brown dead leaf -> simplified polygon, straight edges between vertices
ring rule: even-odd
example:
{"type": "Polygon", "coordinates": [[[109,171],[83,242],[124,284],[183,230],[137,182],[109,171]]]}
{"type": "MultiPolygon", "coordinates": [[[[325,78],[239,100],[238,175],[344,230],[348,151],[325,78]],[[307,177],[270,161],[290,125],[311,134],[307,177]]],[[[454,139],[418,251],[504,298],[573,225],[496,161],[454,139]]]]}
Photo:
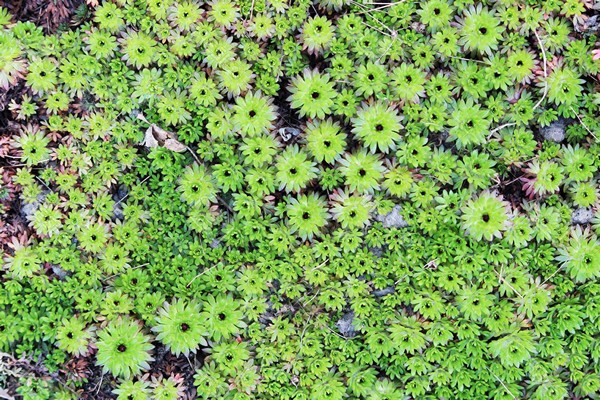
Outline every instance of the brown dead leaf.
{"type": "Polygon", "coordinates": [[[153,129],[151,126],[146,130],[145,135],[144,141],[143,143],[145,147],[152,148],[159,147],[159,143],[153,134],[153,129]]]}
{"type": "Polygon", "coordinates": [[[183,152],[187,150],[187,146],[178,141],[175,134],[164,129],[155,124],[149,123],[142,113],[138,113],[137,118],[150,125],[145,133],[145,137],[143,142],[144,146],[149,148],[164,147],[169,150],[177,152],[183,152]]]}
{"type": "Polygon", "coordinates": [[[172,139],[168,138],[170,139],[166,139],[164,143],[164,147],[172,151],[179,152],[183,152],[187,149],[185,145],[180,142],[176,140],[172,139]]]}

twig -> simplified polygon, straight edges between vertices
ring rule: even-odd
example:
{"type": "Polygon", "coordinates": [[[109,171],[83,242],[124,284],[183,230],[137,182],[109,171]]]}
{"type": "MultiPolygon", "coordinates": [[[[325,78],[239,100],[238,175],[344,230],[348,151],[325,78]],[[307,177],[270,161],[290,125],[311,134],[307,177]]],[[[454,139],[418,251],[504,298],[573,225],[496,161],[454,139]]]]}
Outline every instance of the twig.
{"type": "Polygon", "coordinates": [[[489,64],[491,63],[480,60],[464,58],[465,57],[451,56],[446,56],[449,58],[458,59],[463,61],[467,61],[479,63],[487,65],[491,65],[489,64]]]}
{"type": "Polygon", "coordinates": [[[383,35],[388,36],[392,36],[383,31],[370,25],[363,21],[362,23],[368,27],[382,34],[383,35]]]}
{"type": "Polygon", "coordinates": [[[499,377],[491,371],[492,370],[488,368],[489,372],[497,379],[507,392],[511,395],[513,399],[517,399],[517,398],[509,389],[499,377]]]}
{"type": "MultiPolygon", "coordinates": [[[[129,193],[127,193],[124,197],[120,199],[116,202],[115,201],[115,206],[119,204],[129,196],[129,193]]],[[[151,176],[149,175],[141,181],[138,185],[140,185],[147,181],[151,176]]]]}
{"type": "Polygon", "coordinates": [[[539,285],[537,286],[540,287],[543,285],[559,272],[563,267],[561,266],[552,274],[545,280],[539,285]]]}
{"type": "Polygon", "coordinates": [[[536,30],[532,30],[538,42],[540,48],[542,52],[543,60],[544,83],[544,90],[542,98],[535,104],[532,110],[534,110],[538,108],[546,97],[548,91],[548,87],[547,76],[548,78],[547,69],[547,60],[546,53],[540,38],[536,30]]]}
{"type": "Polygon", "coordinates": [[[318,290],[317,291],[314,296],[313,296],[306,302],[301,305],[303,308],[311,302],[312,302],[313,299],[320,293],[320,289],[318,290]]]}
{"type": "Polygon", "coordinates": [[[599,139],[595,136],[595,135],[587,126],[579,116],[577,112],[574,110],[572,106],[570,108],[576,116],[578,120],[581,124],[587,131],[589,133],[597,140],[599,139]]]}
{"type": "Polygon", "coordinates": [[[489,139],[497,132],[505,128],[517,125],[515,122],[510,122],[512,123],[506,123],[502,125],[499,126],[491,131],[490,132],[487,139],[489,139]]]}
{"type": "Polygon", "coordinates": [[[53,377],[54,380],[55,378],[57,382],[72,393],[76,395],[78,395],[78,393],[64,382],[63,380],[57,377],[53,377]]]}
{"type": "MultiPolygon", "coordinates": [[[[376,21],[383,27],[384,27],[391,35],[398,34],[393,31],[386,25],[382,22],[373,16],[369,16],[376,21]]],[[[350,0],[350,2],[360,7],[362,7],[367,13],[370,9],[364,5],[353,0],[350,0]]],[[[367,24],[363,21],[362,23],[365,25],[377,30],[378,29],[374,28],[367,24]]],[[[386,34],[378,30],[382,34],[386,35],[386,34]]]]}
{"type": "Polygon", "coordinates": [[[399,1],[395,3],[367,3],[370,5],[384,4],[377,7],[373,8],[360,12],[356,13],[356,15],[358,15],[375,11],[382,10],[386,8],[392,7],[402,2],[403,1],[399,1]]]}
{"type": "Polygon", "coordinates": [[[120,275],[124,272],[131,270],[137,269],[146,266],[150,264],[148,263],[144,263],[146,264],[142,264],[135,267],[126,269],[126,271],[121,272],[102,279],[103,282],[105,282],[110,279],[120,275]]]}
{"type": "Polygon", "coordinates": [[[524,298],[509,282],[505,280],[503,276],[501,276],[494,268],[494,272],[498,275],[499,279],[503,282],[511,289],[522,299],[524,298]]]}
{"type": "Polygon", "coordinates": [[[324,266],[329,260],[328,258],[316,267],[312,268],[311,271],[317,270],[318,269],[324,266]]]}
{"type": "Polygon", "coordinates": [[[209,271],[215,268],[218,265],[215,265],[211,267],[207,269],[206,269],[199,274],[194,277],[186,286],[186,288],[189,288],[191,285],[196,279],[204,274],[209,271]]]}
{"type": "Polygon", "coordinates": [[[326,324],[325,326],[329,331],[342,338],[346,340],[351,339],[351,338],[345,336],[337,332],[336,332],[328,326],[326,324]]]}
{"type": "Polygon", "coordinates": [[[190,147],[186,145],[186,149],[190,152],[192,156],[198,164],[202,164],[199,159],[195,154],[190,147]]]}
{"type": "Polygon", "coordinates": [[[190,360],[188,356],[189,355],[185,355],[185,357],[188,362],[188,363],[192,369],[193,370],[195,369],[190,360]]]}
{"type": "Polygon", "coordinates": [[[223,204],[227,209],[230,213],[232,213],[234,212],[231,208],[221,197],[217,195],[217,200],[223,204]]]}
{"type": "Polygon", "coordinates": [[[102,372],[100,381],[97,386],[96,395],[99,393],[101,386],[103,382],[103,380],[104,372],[103,374],[102,372]]]}
{"type": "MultiPolygon", "coordinates": [[[[2,168],[12,168],[28,166],[30,165],[26,164],[6,164],[8,165],[3,165],[2,168]]],[[[32,167],[32,169],[40,169],[44,167],[42,167],[32,167]]],[[[40,162],[40,163],[49,161],[49,159],[48,159],[40,162]]]]}
{"type": "Polygon", "coordinates": [[[37,176],[35,178],[44,186],[51,192],[53,192],[53,190],[44,182],[37,176]]]}
{"type": "Polygon", "coordinates": [[[376,62],[380,62],[383,57],[386,56],[389,51],[397,39],[397,34],[390,36],[393,38],[388,46],[379,57],[376,62]]]}
{"type": "Polygon", "coordinates": [[[394,3],[380,2],[375,2],[363,3],[363,5],[385,5],[392,6],[400,3],[404,1],[398,1],[394,3]]]}
{"type": "Polygon", "coordinates": [[[306,331],[309,326],[313,316],[311,313],[309,316],[309,318],[300,336],[300,340],[299,349],[297,354],[299,354],[301,352],[303,345],[303,338],[306,331]]]}
{"type": "Polygon", "coordinates": [[[506,182],[501,182],[504,186],[509,185],[521,179],[524,175],[524,174],[522,175],[517,177],[510,181],[506,182]]]}

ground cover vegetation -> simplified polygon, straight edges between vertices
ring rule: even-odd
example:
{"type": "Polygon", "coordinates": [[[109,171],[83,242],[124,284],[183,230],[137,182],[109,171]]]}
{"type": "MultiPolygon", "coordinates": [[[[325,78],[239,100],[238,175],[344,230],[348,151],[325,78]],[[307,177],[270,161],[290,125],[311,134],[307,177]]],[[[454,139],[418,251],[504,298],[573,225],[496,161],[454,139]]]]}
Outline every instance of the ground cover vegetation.
{"type": "Polygon", "coordinates": [[[39,399],[498,399],[600,399],[600,232],[598,171],[600,164],[598,5],[594,0],[439,0],[378,2],[346,0],[104,0],[39,2],[23,0],[0,7],[0,398],[39,399]]]}

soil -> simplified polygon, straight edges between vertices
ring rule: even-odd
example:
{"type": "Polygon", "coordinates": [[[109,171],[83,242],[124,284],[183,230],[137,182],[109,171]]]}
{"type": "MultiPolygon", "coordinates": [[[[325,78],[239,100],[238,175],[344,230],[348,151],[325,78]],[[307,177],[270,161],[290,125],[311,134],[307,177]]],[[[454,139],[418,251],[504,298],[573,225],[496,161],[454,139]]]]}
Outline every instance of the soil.
{"type": "Polygon", "coordinates": [[[6,147],[10,141],[11,136],[15,135],[17,130],[15,122],[12,119],[11,113],[8,108],[3,107],[3,100],[9,97],[20,97],[22,93],[14,93],[12,90],[5,94],[0,88],[0,253],[8,251],[8,244],[13,237],[19,237],[28,231],[27,222],[19,212],[21,208],[20,191],[20,187],[12,185],[12,178],[18,169],[20,161],[15,155],[14,151],[6,147]]]}
{"type": "MultiPolygon", "coordinates": [[[[91,16],[84,0],[0,0],[0,6],[5,7],[19,21],[29,21],[43,28],[46,34],[72,28],[91,16]]],[[[117,397],[111,392],[115,386],[115,379],[109,374],[103,374],[101,367],[95,365],[95,355],[92,351],[87,357],[75,358],[67,362],[64,369],[56,376],[58,382],[65,382],[75,376],[84,377],[87,381],[78,391],[78,398],[84,400],[98,400],[113,399],[117,397]]],[[[204,358],[201,352],[188,358],[182,355],[177,357],[172,354],[162,345],[155,343],[154,356],[155,360],[151,365],[151,375],[167,377],[171,375],[181,375],[186,390],[183,399],[196,399],[196,391],[193,377],[196,369],[202,365],[204,358]]],[[[5,213],[0,215],[0,251],[6,251],[7,239],[28,232],[27,222],[20,213],[21,205],[18,191],[14,191],[10,199],[6,201],[0,199],[0,208],[4,207],[5,213]]],[[[20,99],[27,89],[22,82],[8,91],[0,90],[0,147],[4,138],[8,138],[16,133],[16,124],[8,108],[11,99],[20,99]]],[[[289,94],[285,89],[290,82],[284,79],[279,83],[281,88],[278,96],[273,100],[280,114],[280,122],[276,128],[299,128],[304,124],[295,111],[291,110],[286,98],[289,94]]],[[[522,202],[526,197],[522,189],[522,182],[514,178],[520,176],[520,171],[516,169],[510,172],[514,179],[500,185],[499,192],[514,205],[522,202]]],[[[352,336],[355,332],[352,323],[353,316],[348,313],[340,320],[344,335],[352,336]]],[[[18,160],[0,157],[0,178],[3,170],[9,171],[18,164],[18,160]]],[[[38,364],[28,364],[22,368],[35,375],[42,376],[47,372],[38,364]]],[[[445,140],[444,133],[438,136],[432,134],[429,142],[442,144],[445,140]]],[[[393,292],[394,288],[387,288],[373,293],[377,298],[393,292]]],[[[599,30],[596,18],[589,23],[587,29],[599,30]]],[[[17,385],[17,381],[9,382],[8,390],[12,392],[17,385]]],[[[311,69],[319,66],[311,59],[311,69]]],[[[294,144],[293,139],[285,145],[294,144]]],[[[385,0],[379,4],[389,3],[385,0]]]]}
{"type": "MultiPolygon", "coordinates": [[[[45,34],[50,34],[73,28],[91,17],[91,13],[84,0],[0,0],[0,6],[6,8],[13,16],[15,21],[31,22],[43,28],[45,34]]],[[[20,164],[18,156],[9,151],[3,155],[2,150],[3,143],[8,143],[11,137],[18,133],[18,128],[20,124],[15,121],[9,107],[10,102],[14,99],[19,103],[23,95],[27,93],[27,89],[22,78],[16,85],[7,90],[0,88],[0,188],[4,188],[11,179],[20,164]]],[[[6,252],[8,243],[12,237],[30,237],[27,220],[20,214],[21,204],[19,187],[11,187],[8,194],[0,192],[0,248],[0,252],[6,252]]],[[[34,125],[39,125],[44,115],[39,115],[28,120],[34,125]]]]}
{"type": "Polygon", "coordinates": [[[523,189],[523,182],[518,178],[524,174],[515,167],[509,171],[508,176],[505,181],[500,184],[498,191],[503,197],[506,201],[510,202],[513,207],[517,208],[523,201],[527,200],[527,196],[523,189]]]}
{"type": "MultiPolygon", "coordinates": [[[[155,360],[151,365],[149,374],[146,379],[174,376],[180,376],[183,380],[182,385],[185,389],[182,399],[192,399],[196,398],[196,390],[194,384],[194,378],[195,370],[202,366],[204,357],[200,350],[197,355],[192,354],[187,358],[183,355],[177,357],[170,353],[164,346],[159,343],[154,343],[155,347],[153,355],[155,360]]],[[[74,359],[66,365],[76,366],[79,364],[86,364],[85,370],[87,377],[87,381],[78,392],[78,399],[83,400],[105,400],[117,398],[111,391],[119,385],[116,380],[109,374],[103,374],[101,366],[95,366],[95,354],[89,354],[86,358],[74,359]]]]}
{"type": "Polygon", "coordinates": [[[52,33],[57,31],[61,26],[77,24],[87,16],[88,10],[84,0],[0,0],[0,6],[7,8],[18,21],[30,21],[43,28],[46,33],[52,33]]]}

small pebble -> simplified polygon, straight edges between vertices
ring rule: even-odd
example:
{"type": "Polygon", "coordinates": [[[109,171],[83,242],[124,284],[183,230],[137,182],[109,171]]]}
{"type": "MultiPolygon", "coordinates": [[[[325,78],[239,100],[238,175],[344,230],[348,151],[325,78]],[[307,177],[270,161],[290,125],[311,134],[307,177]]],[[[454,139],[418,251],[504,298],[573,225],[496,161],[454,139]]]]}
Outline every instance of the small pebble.
{"type": "Polygon", "coordinates": [[[395,292],[395,287],[391,286],[390,286],[383,289],[373,291],[372,294],[375,297],[380,298],[378,297],[383,297],[387,295],[391,294],[395,292]]]}
{"type": "Polygon", "coordinates": [[[124,219],[124,215],[123,210],[121,203],[115,203],[115,205],[113,207],[113,219],[122,221],[124,219]]]}
{"type": "Polygon", "coordinates": [[[396,205],[389,213],[384,215],[380,214],[376,217],[377,221],[382,222],[384,228],[401,228],[406,227],[409,225],[404,219],[400,212],[401,212],[402,208],[400,205],[396,205]]]}
{"type": "Polygon", "coordinates": [[[575,210],[574,210],[572,214],[571,221],[572,224],[584,225],[590,223],[593,217],[593,213],[591,209],[589,208],[579,208],[575,210]]]}
{"type": "Polygon", "coordinates": [[[553,122],[548,126],[541,129],[541,133],[544,139],[550,141],[554,142],[559,143],[563,141],[565,137],[565,123],[564,119],[560,119],[553,122]]]}
{"type": "Polygon", "coordinates": [[[354,317],[355,316],[353,311],[350,311],[342,316],[335,324],[339,330],[340,334],[347,338],[355,337],[356,333],[356,327],[353,325],[354,317]]]}
{"type": "Polygon", "coordinates": [[[67,275],[67,271],[63,270],[59,265],[52,265],[51,267],[54,274],[61,280],[63,280],[67,275]]]}
{"type": "Polygon", "coordinates": [[[48,193],[50,193],[47,189],[37,196],[36,202],[29,203],[25,203],[21,206],[20,211],[21,215],[29,220],[33,216],[44,201],[48,193]]]}

